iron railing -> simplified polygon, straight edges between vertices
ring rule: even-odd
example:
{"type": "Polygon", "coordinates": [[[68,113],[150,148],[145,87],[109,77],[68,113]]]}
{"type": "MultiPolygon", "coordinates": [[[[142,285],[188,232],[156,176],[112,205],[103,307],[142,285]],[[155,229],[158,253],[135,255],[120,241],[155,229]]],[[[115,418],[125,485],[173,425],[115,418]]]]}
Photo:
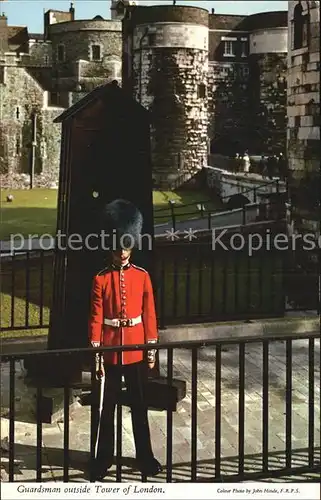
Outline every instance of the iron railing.
{"type": "MultiPolygon", "coordinates": [[[[154,279],[157,314],[160,328],[173,324],[234,320],[283,315],[285,305],[284,274],[284,252],[258,250],[253,256],[247,255],[247,249],[240,251],[226,251],[217,247],[214,252],[209,242],[188,243],[187,240],[173,243],[164,243],[156,245],[154,251],[154,279]]],[[[30,330],[48,328],[54,278],[53,273],[53,251],[34,251],[17,252],[7,257],[2,266],[2,281],[1,285],[2,301],[1,327],[3,331],[30,330]]]]}
{"type": "MultiPolygon", "coordinates": [[[[186,414],[190,415],[190,423],[185,427],[190,436],[185,436],[189,446],[184,457],[184,469],[189,468],[188,476],[183,480],[195,482],[233,482],[312,473],[320,473],[319,399],[320,355],[320,333],[311,333],[284,335],[218,339],[214,340],[161,343],[157,346],[168,385],[172,383],[174,374],[182,375],[179,371],[182,362],[180,356],[185,355],[184,362],[190,369],[183,373],[189,387],[188,392],[189,398],[184,402],[186,414]],[[199,430],[203,435],[204,440],[212,444],[206,461],[199,458],[202,449],[198,446],[199,430]],[[238,451],[227,466],[224,442],[228,437],[238,451]],[[253,388],[259,406],[254,417],[247,410],[248,402],[253,388]],[[211,397],[205,421],[198,406],[205,396],[205,388],[211,397]],[[256,455],[247,455],[247,446],[252,434],[260,450],[256,455]],[[299,435],[299,441],[306,440],[307,446],[301,451],[301,463],[295,463],[298,450],[294,449],[299,435]],[[273,432],[284,437],[278,440],[279,451],[273,451],[273,432]],[[226,436],[226,415],[233,423],[226,436]],[[225,397],[225,393],[230,391],[234,379],[233,396],[225,397]],[[302,411],[301,418],[297,419],[296,412],[302,411]],[[230,405],[230,397],[235,397],[234,404],[230,405]],[[301,355],[304,350],[305,356],[303,366],[301,355]],[[254,431],[259,418],[260,426],[254,431]],[[226,363],[230,365],[227,376],[226,363]],[[302,401],[298,409],[297,400],[302,401]],[[278,363],[278,377],[275,372],[278,363]],[[273,408],[277,400],[279,406],[273,408]],[[278,459],[273,462],[275,453],[278,459]],[[253,359],[256,363],[254,370],[253,359]]],[[[96,353],[110,351],[119,353],[119,362],[123,351],[148,350],[149,345],[136,345],[110,348],[61,350],[1,355],[3,371],[8,363],[9,381],[7,389],[9,393],[9,434],[8,465],[9,481],[15,481],[15,461],[17,449],[15,439],[16,376],[17,362],[34,360],[34,365],[45,361],[50,370],[59,363],[60,368],[85,355],[92,355],[91,388],[93,395],[96,390],[94,358],[96,353]]],[[[72,468],[70,442],[69,404],[72,385],[67,378],[62,387],[64,396],[63,439],[61,463],[57,464],[63,467],[63,482],[69,482],[72,468]]],[[[176,448],[174,429],[176,416],[171,407],[167,411],[166,422],[162,430],[166,435],[166,449],[164,455],[166,463],[166,473],[158,479],[168,482],[175,482],[177,465],[173,458],[176,448]]],[[[45,378],[39,378],[35,383],[36,390],[35,411],[37,432],[34,452],[36,457],[35,481],[42,482],[43,449],[42,444],[44,430],[41,421],[41,399],[45,386],[45,378]]],[[[122,441],[123,407],[118,401],[117,411],[116,482],[123,481],[122,441]]],[[[97,398],[91,398],[91,418],[88,412],[88,430],[90,429],[90,450],[86,450],[93,464],[97,421],[97,398]]],[[[90,480],[95,481],[91,474],[90,480]]]]}
{"type": "MultiPolygon", "coordinates": [[[[209,220],[216,215],[224,211],[224,208],[212,209],[205,207],[209,204],[213,204],[213,200],[207,199],[208,200],[196,201],[185,204],[176,204],[174,200],[169,200],[167,207],[158,208],[154,209],[154,221],[164,220],[165,216],[170,218],[168,219],[172,222],[174,229],[176,221],[181,218],[188,219],[188,217],[201,218],[206,216],[209,220]]],[[[276,185],[276,193],[280,193],[279,179],[274,179],[268,181],[263,184],[245,190],[240,193],[245,196],[253,192],[254,202],[258,207],[261,203],[257,202],[257,197],[260,192],[260,189],[269,185],[276,185]]],[[[226,196],[220,197],[220,201],[223,203],[231,198],[231,194],[226,196]]],[[[253,206],[253,203],[249,205],[253,206]]],[[[241,206],[240,210],[242,210],[241,206]]]]}

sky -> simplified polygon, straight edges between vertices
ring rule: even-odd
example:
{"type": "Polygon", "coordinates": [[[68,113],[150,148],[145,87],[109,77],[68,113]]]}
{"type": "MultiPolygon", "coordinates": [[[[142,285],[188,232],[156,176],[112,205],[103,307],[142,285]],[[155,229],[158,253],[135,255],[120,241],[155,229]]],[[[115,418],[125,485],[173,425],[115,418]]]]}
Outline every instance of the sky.
{"type": "MultiPolygon", "coordinates": [[[[38,33],[43,33],[43,12],[50,9],[63,10],[69,10],[70,5],[70,1],[60,0],[0,0],[0,11],[5,13],[8,18],[8,24],[18,26],[28,26],[29,32],[38,33]]],[[[231,1],[177,0],[176,5],[190,5],[205,8],[210,11],[213,7],[216,13],[235,14],[248,15],[256,13],[277,10],[287,10],[288,1],[274,1],[270,0],[264,1],[245,1],[239,0],[231,1]]],[[[97,15],[100,15],[106,19],[110,19],[110,0],[74,0],[74,4],[76,15],[76,19],[91,19],[97,15]]],[[[138,0],[138,5],[151,5],[172,4],[173,2],[169,0],[138,0]]]]}

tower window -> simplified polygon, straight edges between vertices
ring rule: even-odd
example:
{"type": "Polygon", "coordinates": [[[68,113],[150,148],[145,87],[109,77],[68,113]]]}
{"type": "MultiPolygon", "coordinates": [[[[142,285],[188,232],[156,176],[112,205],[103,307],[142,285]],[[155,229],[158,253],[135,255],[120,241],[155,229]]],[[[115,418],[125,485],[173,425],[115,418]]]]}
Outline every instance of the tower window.
{"type": "Polygon", "coordinates": [[[21,143],[20,138],[18,135],[16,138],[16,147],[15,149],[17,150],[15,152],[17,157],[18,156],[20,155],[21,143]]]}
{"type": "Polygon", "coordinates": [[[63,62],[65,59],[65,49],[64,45],[59,44],[57,48],[57,58],[59,62],[63,62]]]}
{"type": "Polygon", "coordinates": [[[295,7],[294,11],[294,15],[292,23],[292,48],[295,50],[304,47],[308,46],[309,30],[309,15],[303,15],[303,8],[300,1],[295,7]]]}
{"type": "Polygon", "coordinates": [[[151,46],[155,45],[156,43],[156,33],[150,33],[148,36],[148,45],[151,46]]]}
{"type": "Polygon", "coordinates": [[[198,98],[205,98],[206,96],[206,85],[202,83],[198,85],[198,89],[197,92],[198,98]]]}
{"type": "Polygon", "coordinates": [[[19,106],[17,107],[16,108],[16,117],[18,121],[20,117],[20,110],[19,106]]]}
{"type": "Polygon", "coordinates": [[[94,61],[100,61],[101,59],[101,46],[99,45],[92,45],[91,48],[91,59],[94,61]]]}

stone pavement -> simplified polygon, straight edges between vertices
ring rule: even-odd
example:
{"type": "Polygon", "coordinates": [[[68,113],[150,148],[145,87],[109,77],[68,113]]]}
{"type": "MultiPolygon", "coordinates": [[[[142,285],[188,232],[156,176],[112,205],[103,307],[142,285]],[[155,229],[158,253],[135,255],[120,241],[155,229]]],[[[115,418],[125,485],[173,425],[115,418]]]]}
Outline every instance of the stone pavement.
{"type": "MultiPolygon", "coordinates": [[[[215,347],[200,349],[198,359],[197,424],[197,480],[205,482],[215,477],[215,347]]],[[[262,347],[259,343],[246,345],[245,380],[245,471],[258,471],[262,465],[262,347]]],[[[221,441],[222,471],[224,475],[237,474],[238,462],[238,346],[229,346],[222,350],[222,396],[221,441]]],[[[36,427],[33,412],[33,390],[24,384],[22,362],[16,364],[17,374],[16,378],[15,471],[15,481],[36,481],[36,427]]],[[[269,465],[272,470],[285,467],[285,343],[279,341],[271,344],[269,354],[269,465]]],[[[308,342],[304,340],[293,341],[292,434],[292,465],[302,466],[307,464],[308,432],[308,342]]],[[[174,354],[174,377],[185,379],[188,383],[188,395],[178,406],[178,411],[173,414],[173,481],[190,481],[191,429],[191,352],[175,349],[174,354]]],[[[70,425],[70,481],[88,481],[87,470],[90,441],[90,408],[79,404],[72,414],[70,425]]],[[[63,421],[51,425],[43,424],[43,481],[63,481],[63,421]]],[[[123,481],[141,481],[141,477],[134,468],[134,446],[131,429],[130,411],[124,407],[123,412],[123,469],[123,481]]],[[[1,368],[1,385],[2,407],[1,411],[2,439],[1,475],[3,481],[8,480],[8,454],[5,450],[7,443],[3,437],[8,434],[5,428],[8,423],[8,364],[3,364],[1,368]]],[[[166,412],[150,411],[150,422],[155,456],[166,465],[166,412]]],[[[314,404],[315,426],[315,459],[320,461],[320,342],[318,338],[315,342],[315,400],[314,404]]],[[[153,482],[166,482],[166,468],[163,474],[149,480],[153,482]]],[[[298,478],[282,478],[282,480],[306,481],[310,479],[310,475],[298,478]]],[[[161,366],[166,368],[166,353],[161,351],[161,366]]],[[[115,481],[115,466],[105,481],[115,481]]]]}

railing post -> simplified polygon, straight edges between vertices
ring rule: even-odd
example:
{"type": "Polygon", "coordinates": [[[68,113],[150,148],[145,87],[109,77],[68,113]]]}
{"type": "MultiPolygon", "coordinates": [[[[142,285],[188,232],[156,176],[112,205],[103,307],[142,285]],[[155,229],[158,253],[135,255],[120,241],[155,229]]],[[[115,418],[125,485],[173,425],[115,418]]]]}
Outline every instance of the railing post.
{"type": "Polygon", "coordinates": [[[212,228],[212,216],[211,212],[209,212],[208,217],[208,230],[210,231],[212,228]]]}
{"type": "Polygon", "coordinates": [[[174,200],[170,200],[169,203],[171,213],[172,227],[173,230],[176,231],[176,224],[174,208],[175,208],[175,202],[174,200]]]}
{"type": "Polygon", "coordinates": [[[256,188],[254,188],[253,191],[253,200],[255,204],[257,201],[257,195],[256,188]]]}
{"type": "Polygon", "coordinates": [[[276,191],[278,195],[279,193],[279,179],[277,179],[276,182],[276,191]]]}
{"type": "Polygon", "coordinates": [[[243,205],[242,214],[242,225],[246,225],[246,205],[243,205]]]}

